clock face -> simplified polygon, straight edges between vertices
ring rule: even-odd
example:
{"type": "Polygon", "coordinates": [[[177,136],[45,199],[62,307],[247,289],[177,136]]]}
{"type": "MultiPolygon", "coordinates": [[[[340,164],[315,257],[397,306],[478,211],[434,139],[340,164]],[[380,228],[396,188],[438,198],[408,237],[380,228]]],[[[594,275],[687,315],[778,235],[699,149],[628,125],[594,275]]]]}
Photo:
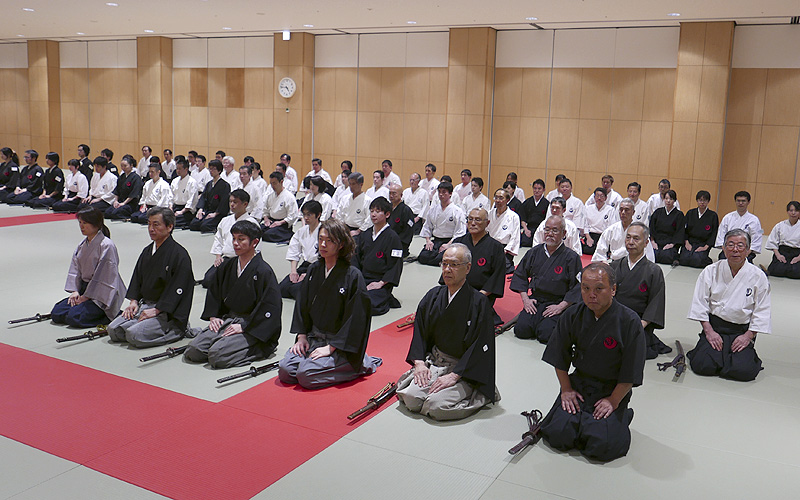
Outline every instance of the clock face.
{"type": "Polygon", "coordinates": [[[287,77],[282,79],[279,83],[279,93],[282,97],[287,98],[292,97],[296,89],[296,85],[293,79],[287,77]]]}

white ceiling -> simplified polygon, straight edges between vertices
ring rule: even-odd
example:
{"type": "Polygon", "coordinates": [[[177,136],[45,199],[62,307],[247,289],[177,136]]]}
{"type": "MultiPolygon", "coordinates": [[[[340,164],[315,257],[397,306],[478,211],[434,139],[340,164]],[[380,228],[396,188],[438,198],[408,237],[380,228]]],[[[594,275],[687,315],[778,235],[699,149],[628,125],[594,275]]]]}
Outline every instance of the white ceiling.
{"type": "Polygon", "coordinates": [[[0,26],[0,41],[18,41],[28,39],[117,39],[153,35],[173,37],[196,36],[236,36],[273,33],[281,30],[304,31],[320,34],[345,32],[360,33],[443,30],[450,27],[491,26],[500,29],[535,29],[531,22],[545,29],[587,27],[657,26],[674,25],[681,21],[732,20],[742,23],[788,23],[791,16],[800,16],[800,3],[796,0],[619,0],[613,1],[591,0],[350,0],[337,2],[332,0],[297,0],[280,2],[273,0],[116,0],[118,7],[106,6],[106,0],[3,0],[3,22],[0,26]],[[681,17],[669,17],[668,13],[680,13],[681,17]],[[536,21],[527,21],[527,17],[537,17],[536,21]]]}

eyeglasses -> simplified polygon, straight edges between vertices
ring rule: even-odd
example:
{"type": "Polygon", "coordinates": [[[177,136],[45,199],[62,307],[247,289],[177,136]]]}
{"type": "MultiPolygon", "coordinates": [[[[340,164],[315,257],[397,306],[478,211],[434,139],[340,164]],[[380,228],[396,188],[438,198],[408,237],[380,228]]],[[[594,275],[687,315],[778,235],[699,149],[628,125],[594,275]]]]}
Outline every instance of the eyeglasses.
{"type": "Polygon", "coordinates": [[[562,230],[559,228],[550,228],[546,227],[542,229],[544,233],[555,234],[559,233],[562,230]]]}
{"type": "Polygon", "coordinates": [[[475,222],[479,223],[483,221],[485,219],[472,217],[467,217],[467,222],[475,222]]]}
{"type": "Polygon", "coordinates": [[[737,249],[735,250],[743,251],[747,248],[746,244],[742,243],[738,243],[728,242],[725,246],[727,250],[732,250],[737,249]]]}
{"type": "Polygon", "coordinates": [[[442,261],[440,265],[442,269],[446,269],[451,268],[455,269],[463,265],[467,265],[467,262],[461,262],[459,263],[442,261]]]}

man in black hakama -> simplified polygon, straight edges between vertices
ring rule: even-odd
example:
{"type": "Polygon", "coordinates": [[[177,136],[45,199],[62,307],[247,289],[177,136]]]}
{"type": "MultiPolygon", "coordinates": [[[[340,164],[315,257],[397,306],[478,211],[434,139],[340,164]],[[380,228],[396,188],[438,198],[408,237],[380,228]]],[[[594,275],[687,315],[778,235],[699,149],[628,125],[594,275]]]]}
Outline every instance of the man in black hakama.
{"type": "Polygon", "coordinates": [[[45,208],[51,206],[62,198],[64,189],[65,179],[63,172],[59,166],[59,156],[56,152],[51,152],[46,155],[46,163],[49,167],[44,173],[44,184],[42,193],[37,197],[30,198],[25,204],[32,208],[45,208]]]}
{"type": "Polygon", "coordinates": [[[708,191],[701,190],[697,194],[696,199],[698,207],[687,211],[685,218],[686,222],[685,237],[680,253],[680,265],[702,269],[713,262],[709,256],[710,249],[714,247],[719,225],[718,214],[712,210],[708,209],[711,195],[708,191]]]}
{"type": "Polygon", "coordinates": [[[487,298],[466,282],[474,258],[464,244],[455,243],[444,252],[442,263],[445,285],[432,288],[420,302],[417,309],[413,336],[406,360],[413,368],[400,377],[397,386],[398,398],[408,410],[425,415],[437,420],[452,420],[468,417],[489,403],[497,402],[500,398],[495,386],[495,346],[491,312],[487,298]]]}
{"type": "Polygon", "coordinates": [[[118,342],[126,342],[138,348],[162,345],[181,339],[186,334],[194,286],[194,280],[190,256],[186,250],[172,238],[175,218],[170,208],[154,207],[148,212],[148,231],[153,242],[144,248],[135,266],[126,297],[130,300],[130,304],[108,327],[109,339],[118,342]]]}
{"type": "Polygon", "coordinates": [[[552,216],[545,223],[544,234],[544,242],[530,249],[517,267],[512,278],[510,289],[520,294],[523,304],[515,329],[515,336],[524,339],[536,338],[542,343],[547,343],[558,321],[558,317],[570,305],[579,301],[580,295],[578,277],[582,267],[580,258],[576,252],[566,247],[562,242],[566,232],[564,219],[560,216],[552,216]]]}
{"type": "Polygon", "coordinates": [[[224,179],[219,178],[223,169],[221,161],[213,160],[209,162],[208,168],[212,176],[212,180],[208,182],[198,200],[196,217],[190,223],[188,228],[192,231],[198,231],[202,233],[214,233],[219,223],[229,212],[229,206],[230,186],[224,179]]]}
{"type": "Polygon", "coordinates": [[[365,281],[368,295],[370,299],[373,316],[385,314],[391,308],[400,308],[400,303],[392,294],[393,288],[399,284],[403,268],[402,251],[402,245],[400,239],[387,223],[387,219],[391,214],[391,205],[389,201],[379,196],[370,203],[370,216],[373,226],[369,230],[360,232],[355,238],[356,250],[352,264],[361,271],[365,281]]]}
{"type": "Polygon", "coordinates": [[[282,303],[277,281],[273,270],[255,250],[261,238],[261,230],[257,223],[247,220],[242,220],[235,223],[231,229],[236,257],[223,262],[217,270],[209,287],[203,313],[201,318],[211,323],[192,340],[184,354],[185,359],[195,362],[207,362],[214,368],[223,368],[246,365],[254,361],[268,357],[275,352],[281,330],[282,303]]]}
{"type": "Polygon", "coordinates": [[[581,291],[583,302],[570,307],[561,317],[542,358],[545,362],[554,366],[560,386],[560,393],[542,423],[541,432],[551,447],[564,451],[576,449],[588,458],[605,462],[627,455],[631,440],[629,425],[633,417],[633,410],[628,408],[632,387],[642,385],[645,359],[645,343],[643,329],[636,313],[614,300],[615,281],[614,272],[606,263],[592,263],[585,268],[581,277],[581,291]],[[573,373],[567,374],[571,364],[575,367],[573,373]]]}
{"type": "Polygon", "coordinates": [[[44,190],[44,170],[37,164],[38,154],[35,150],[26,150],[24,158],[27,165],[21,169],[16,189],[6,198],[5,202],[10,205],[21,205],[41,195],[44,190]]]}
{"type": "Polygon", "coordinates": [[[542,179],[538,179],[532,184],[533,194],[523,202],[518,212],[520,218],[522,231],[520,242],[520,246],[531,247],[532,245],[534,233],[541,223],[547,218],[549,207],[549,202],[545,196],[545,184],[542,179]]]}
{"type": "Polygon", "coordinates": [[[396,183],[392,183],[389,187],[389,200],[392,205],[392,211],[388,221],[390,227],[399,236],[402,246],[403,258],[408,257],[410,244],[414,235],[414,222],[415,216],[412,210],[402,200],[402,186],[396,183]]]}
{"type": "Polygon", "coordinates": [[[116,196],[116,200],[112,204],[105,212],[105,217],[109,219],[129,219],[134,212],[139,209],[139,201],[142,195],[143,180],[127,161],[121,162],[123,173],[118,177],[116,187],[112,193],[116,196]]]}
{"type": "Polygon", "coordinates": [[[629,255],[610,263],[616,274],[616,281],[617,289],[615,297],[617,301],[631,309],[640,317],[645,334],[646,342],[646,359],[654,359],[660,354],[672,353],[672,348],[663,343],[654,333],[654,329],[664,329],[665,320],[665,281],[660,267],[646,258],[644,254],[645,247],[648,243],[648,232],[645,225],[639,222],[630,224],[626,233],[626,248],[629,255]]]}

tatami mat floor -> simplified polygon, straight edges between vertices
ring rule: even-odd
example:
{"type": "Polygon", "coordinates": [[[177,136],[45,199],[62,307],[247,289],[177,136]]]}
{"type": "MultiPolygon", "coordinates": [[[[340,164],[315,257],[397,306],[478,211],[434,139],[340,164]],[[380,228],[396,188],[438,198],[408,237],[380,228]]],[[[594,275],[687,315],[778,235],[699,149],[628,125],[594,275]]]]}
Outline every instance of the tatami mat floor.
{"type": "MultiPolygon", "coordinates": [[[[628,456],[607,464],[590,463],[579,455],[556,452],[541,442],[514,458],[507,454],[527,425],[519,412],[537,407],[546,413],[558,393],[553,369],[540,361],[544,345],[514,338],[510,332],[497,338],[497,383],[503,401],[462,422],[440,423],[407,414],[396,402],[256,496],[265,499],[345,498],[349,500],[375,498],[543,499],[568,498],[796,498],[800,485],[800,459],[795,450],[800,438],[800,362],[800,335],[797,328],[800,282],[771,278],[773,334],[759,337],[757,348],[766,368],[755,382],[745,384],[687,374],[677,381],[656,369],[655,360],[647,363],[644,385],[633,392],[633,443],[628,456]]],[[[108,344],[106,339],[69,345],[55,344],[54,338],[77,333],[46,323],[9,328],[5,320],[47,311],[64,296],[63,285],[72,252],[81,239],[76,221],[63,221],[0,228],[4,263],[0,289],[0,342],[209,401],[218,402],[268,380],[274,373],[218,388],[216,378],[240,370],[215,371],[173,359],[144,365],[137,358],[163,349],[140,351],[108,344]]],[[[152,499],[159,495],[0,436],[0,499],[152,499]]],[[[684,319],[699,270],[664,267],[667,283],[667,328],[658,334],[671,345],[678,338],[688,350],[697,339],[698,324],[684,319]]],[[[412,313],[420,297],[439,279],[437,269],[407,263],[397,295],[403,307],[373,320],[373,330],[412,313]]],[[[141,249],[149,242],[145,227],[111,222],[112,237],[119,249],[123,279],[127,282],[141,249]]],[[[190,251],[196,276],[201,276],[212,260],[209,251],[212,237],[178,231],[175,238],[190,251]]],[[[280,278],[288,272],[284,246],[261,244],[261,250],[280,278]]],[[[191,321],[198,324],[206,293],[197,287],[191,321]]],[[[0,218],[32,214],[30,210],[2,205],[0,218]]],[[[285,300],[282,320],[287,332],[294,303],[285,300]]],[[[284,334],[278,349],[279,356],[291,345],[294,337],[284,334]]],[[[411,251],[420,249],[422,241],[415,238],[411,251]]],[[[274,459],[281,460],[281,450],[275,450],[274,459]]]]}

